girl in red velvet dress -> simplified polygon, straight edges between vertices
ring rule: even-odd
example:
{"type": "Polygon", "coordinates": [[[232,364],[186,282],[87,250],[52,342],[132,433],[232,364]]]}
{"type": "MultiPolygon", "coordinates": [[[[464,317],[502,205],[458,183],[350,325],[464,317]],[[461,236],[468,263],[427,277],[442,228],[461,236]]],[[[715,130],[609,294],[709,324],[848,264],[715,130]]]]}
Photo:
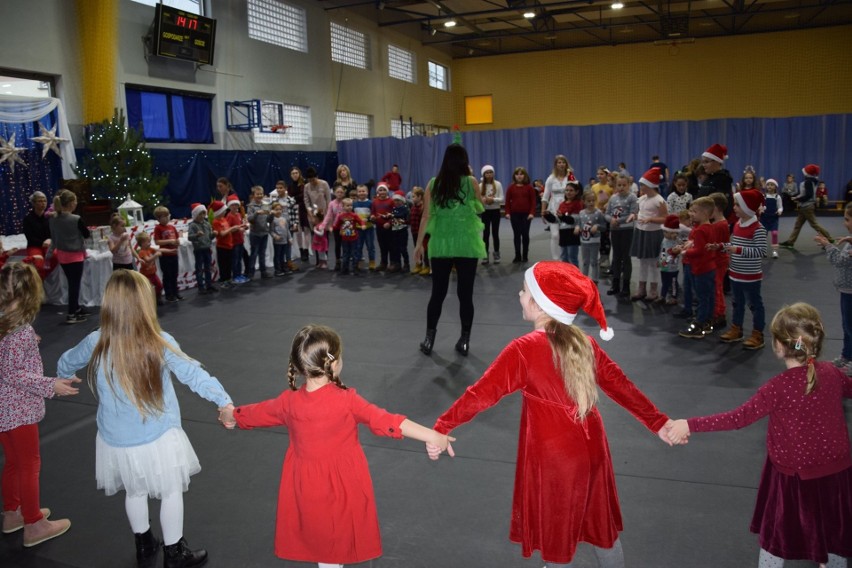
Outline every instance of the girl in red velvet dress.
{"type": "MultiPolygon", "coordinates": [[[[540,262],[527,270],[520,300],[524,319],[533,323],[535,330],[511,342],[478,380],[436,421],[435,430],[446,434],[513,392],[521,391],[523,399],[510,534],[511,541],[521,544],[524,558],[539,550],[545,562],[570,563],[580,541],[591,544],[602,568],[625,566],[618,533],[623,528],[610,454],[602,419],[596,407],[598,387],[666,442],[669,421],[593,340],[572,324],[581,307],[601,325],[601,338],[611,339],[596,285],[571,264],[557,261],[540,262]]],[[[426,445],[431,457],[438,457],[440,449],[426,445]]]]}
{"type": "Polygon", "coordinates": [[[381,556],[382,550],[373,490],[367,461],[358,439],[358,424],[367,424],[374,434],[396,438],[408,437],[431,444],[438,452],[448,447],[451,438],[413,422],[398,414],[392,414],[369,403],[340,381],[342,366],[342,344],[337,333],[325,326],[310,325],[301,329],[294,338],[291,349],[288,376],[290,388],[274,399],[223,411],[219,418],[227,428],[236,425],[244,429],[286,425],[292,439],[285,456],[279,492],[275,546],[275,554],[284,559],[319,563],[320,568],[363,562],[381,556]],[[297,388],[297,376],[305,377],[305,384],[297,388]]]}
{"type": "Polygon", "coordinates": [[[852,398],[852,379],[830,363],[816,361],[821,352],[825,332],[818,310],[805,303],[797,303],[781,309],[774,317],[770,327],[775,355],[784,361],[786,370],[760,387],[755,395],[737,409],[715,415],[674,421],[669,436],[673,443],[685,443],[691,432],[723,431],[743,428],[768,415],[767,452],[750,530],[760,535],[759,568],[781,568],[785,560],[809,560],[831,568],[846,568],[846,557],[852,557],[852,458],[843,404],[843,398],[852,398]]]}

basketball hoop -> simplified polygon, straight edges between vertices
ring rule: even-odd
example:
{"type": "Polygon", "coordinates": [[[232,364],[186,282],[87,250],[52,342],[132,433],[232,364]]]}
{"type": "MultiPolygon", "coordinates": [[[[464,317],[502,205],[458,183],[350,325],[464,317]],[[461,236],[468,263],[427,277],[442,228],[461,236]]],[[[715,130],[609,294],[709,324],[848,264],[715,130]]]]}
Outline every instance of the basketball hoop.
{"type": "Polygon", "coordinates": [[[277,125],[272,125],[268,127],[272,133],[276,133],[281,132],[279,133],[286,134],[286,130],[292,127],[291,125],[275,124],[277,125]]]}

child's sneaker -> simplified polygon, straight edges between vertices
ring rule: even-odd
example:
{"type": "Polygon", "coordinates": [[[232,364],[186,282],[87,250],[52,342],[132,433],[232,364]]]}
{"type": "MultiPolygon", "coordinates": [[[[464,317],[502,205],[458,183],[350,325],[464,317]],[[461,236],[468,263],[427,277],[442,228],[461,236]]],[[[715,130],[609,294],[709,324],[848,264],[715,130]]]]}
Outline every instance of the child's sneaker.
{"type": "Polygon", "coordinates": [[[835,358],[831,361],[833,365],[839,368],[843,368],[847,366],[852,362],[841,355],[835,358]]]}
{"type": "Polygon", "coordinates": [[[42,519],[32,524],[24,525],[23,547],[32,547],[51,539],[59,536],[67,532],[71,525],[69,519],[62,519],[55,521],[50,521],[43,517],[42,519]]]}
{"type": "Polygon", "coordinates": [[[239,285],[247,283],[249,280],[246,276],[242,275],[241,275],[234,277],[233,282],[238,285],[239,285]]]}
{"type": "Polygon", "coordinates": [[[376,265],[375,260],[369,260],[368,269],[371,271],[375,271],[376,269],[376,265]]]}
{"type": "MultiPolygon", "coordinates": [[[[23,515],[22,517],[20,506],[15,511],[6,511],[2,513],[3,517],[2,530],[2,534],[10,534],[24,528],[25,525],[23,515]]],[[[48,519],[50,517],[51,511],[48,507],[40,509],[44,519],[48,519]]]]}
{"type": "Polygon", "coordinates": [[[431,268],[428,266],[422,266],[424,267],[420,270],[419,274],[424,276],[428,276],[432,274],[431,268]]]}
{"type": "Polygon", "coordinates": [[[501,260],[501,257],[500,252],[495,250],[493,253],[493,263],[495,264],[499,264],[501,260]]]}
{"type": "Polygon", "coordinates": [[[774,259],[778,259],[779,258],[778,251],[773,249],[771,257],[774,259]]]}
{"type": "Polygon", "coordinates": [[[294,261],[290,260],[291,261],[287,261],[287,268],[292,272],[297,272],[301,269],[296,265],[294,261]]]}
{"type": "Polygon", "coordinates": [[[852,377],[852,362],[848,362],[845,366],[841,367],[841,369],[846,375],[847,376],[852,377]]]}
{"type": "Polygon", "coordinates": [[[708,335],[712,334],[712,327],[709,322],[702,324],[695,322],[691,322],[687,328],[679,332],[679,336],[686,338],[699,339],[703,339],[708,335]]]}
{"type": "Polygon", "coordinates": [[[420,272],[422,268],[422,263],[416,263],[413,270],[411,270],[411,274],[414,275],[420,274],[420,272]]]}
{"type": "Polygon", "coordinates": [[[678,302],[677,298],[673,296],[670,296],[666,299],[665,304],[668,305],[676,305],[679,303],[678,302]]]}
{"type": "Polygon", "coordinates": [[[743,331],[741,326],[734,324],[732,324],[730,328],[719,336],[720,341],[724,343],[729,343],[741,341],[743,340],[743,331]]]}
{"type": "Polygon", "coordinates": [[[752,335],[743,342],[743,349],[749,350],[753,350],[762,349],[765,344],[764,339],[764,335],[762,331],[752,330],[752,335]]]}

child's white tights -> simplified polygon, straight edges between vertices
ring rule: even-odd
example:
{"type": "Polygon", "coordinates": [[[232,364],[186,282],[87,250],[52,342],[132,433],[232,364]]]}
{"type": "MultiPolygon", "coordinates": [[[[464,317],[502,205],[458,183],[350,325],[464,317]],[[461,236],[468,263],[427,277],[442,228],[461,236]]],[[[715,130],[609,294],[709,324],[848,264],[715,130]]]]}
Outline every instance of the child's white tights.
{"type": "Polygon", "coordinates": [[[343,566],[344,565],[340,564],[319,563],[318,564],[318,568],[343,568],[343,566]]]}
{"type": "MultiPolygon", "coordinates": [[[[174,545],[183,537],[183,528],[184,512],[182,492],[175,492],[165,496],[161,499],[160,516],[160,522],[163,533],[163,540],[165,545],[174,545]]],[[[149,528],[148,494],[132,496],[127,494],[125,501],[126,512],[132,531],[138,534],[145,533],[149,528]]]]}
{"type": "MultiPolygon", "coordinates": [[[[759,568],[783,568],[785,560],[776,556],[761,548],[759,558],[759,568]]],[[[847,568],[847,560],[841,557],[830,553],[829,552],[827,564],[819,565],[828,568],[847,568]]]]}
{"type": "MultiPolygon", "coordinates": [[[[600,568],[624,568],[625,566],[622,546],[619,538],[615,542],[612,548],[601,548],[592,546],[593,551],[598,562],[600,568]]],[[[570,568],[575,565],[573,563],[563,564],[556,564],[549,561],[546,567],[570,568]]]]}

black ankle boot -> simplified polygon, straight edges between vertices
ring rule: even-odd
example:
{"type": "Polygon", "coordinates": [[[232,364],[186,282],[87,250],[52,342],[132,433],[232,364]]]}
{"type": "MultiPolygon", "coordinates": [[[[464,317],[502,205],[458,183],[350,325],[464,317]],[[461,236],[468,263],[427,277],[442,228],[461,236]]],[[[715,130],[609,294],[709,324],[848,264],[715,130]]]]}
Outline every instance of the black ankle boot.
{"type": "Polygon", "coordinates": [[[309,259],[309,250],[307,249],[300,249],[301,257],[301,261],[306,263],[309,259]]]}
{"type": "Polygon", "coordinates": [[[462,331],[461,335],[455,346],[456,351],[464,356],[468,355],[470,344],[470,331],[462,331]]]}
{"type": "Polygon", "coordinates": [[[420,345],[421,352],[427,355],[431,354],[433,348],[436,335],[436,329],[427,329],[426,335],[424,340],[420,345]]]}
{"type": "Polygon", "coordinates": [[[207,559],[207,553],[205,549],[194,550],[190,550],[185,539],[181,538],[178,542],[172,545],[163,546],[164,554],[164,568],[186,568],[203,565],[207,559]]]}
{"type": "Polygon", "coordinates": [[[135,539],[137,560],[142,561],[156,555],[159,550],[161,543],[153,534],[150,528],[144,533],[134,533],[135,539]]]}

